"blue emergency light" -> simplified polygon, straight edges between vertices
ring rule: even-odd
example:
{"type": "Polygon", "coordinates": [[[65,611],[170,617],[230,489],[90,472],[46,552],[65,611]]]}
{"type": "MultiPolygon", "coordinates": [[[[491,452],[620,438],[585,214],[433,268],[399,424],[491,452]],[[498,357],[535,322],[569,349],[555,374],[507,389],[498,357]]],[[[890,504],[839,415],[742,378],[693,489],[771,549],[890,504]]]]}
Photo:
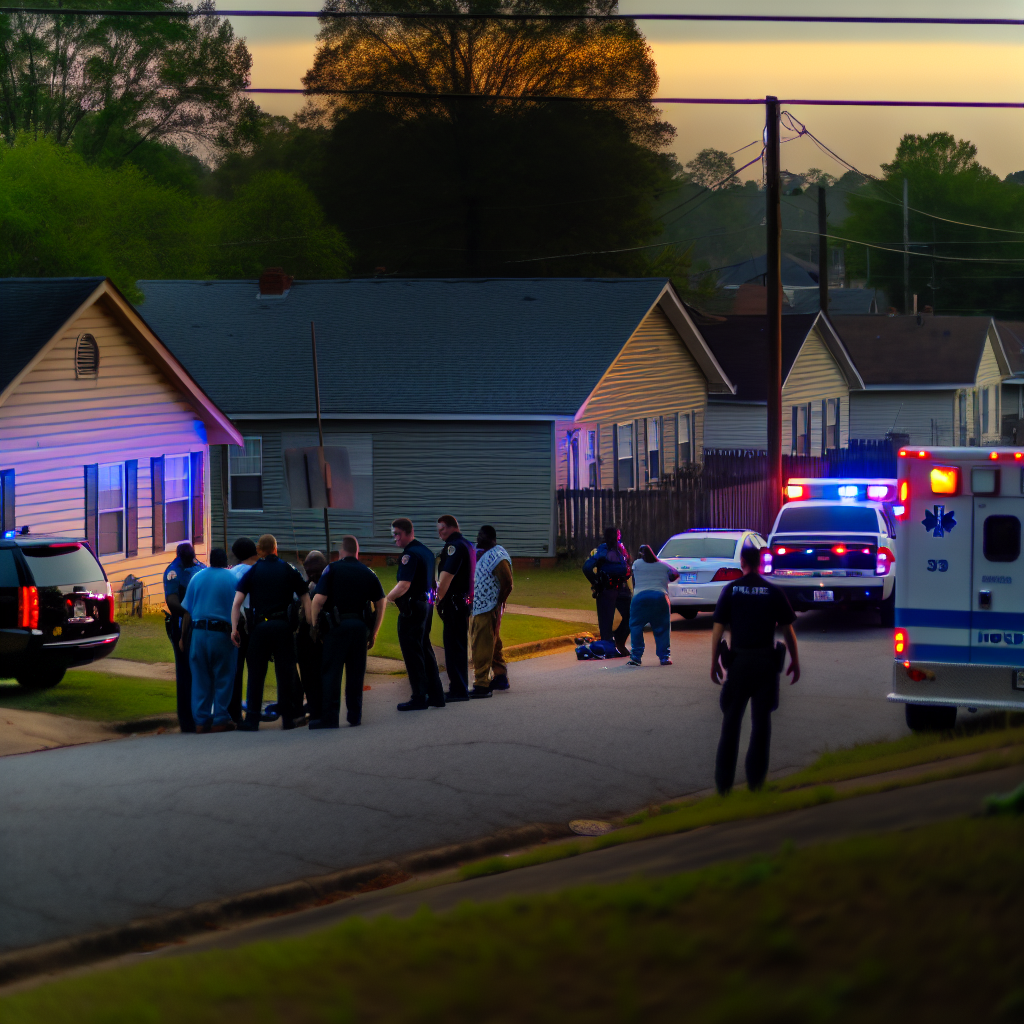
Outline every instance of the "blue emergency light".
{"type": "Polygon", "coordinates": [[[787,501],[816,500],[865,501],[892,502],[896,500],[898,482],[894,479],[881,478],[790,478],[785,489],[787,501]]]}
{"type": "Polygon", "coordinates": [[[3,535],[4,539],[8,539],[13,538],[17,535],[15,530],[7,530],[9,531],[4,531],[3,535]]]}

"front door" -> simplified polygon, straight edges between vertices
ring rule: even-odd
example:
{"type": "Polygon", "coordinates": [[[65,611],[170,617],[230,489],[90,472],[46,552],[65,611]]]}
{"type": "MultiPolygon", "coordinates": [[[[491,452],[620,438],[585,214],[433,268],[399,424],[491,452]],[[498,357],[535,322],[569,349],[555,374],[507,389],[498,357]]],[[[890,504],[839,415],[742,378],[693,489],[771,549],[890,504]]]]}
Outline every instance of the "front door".
{"type": "Polygon", "coordinates": [[[972,603],[971,660],[975,663],[1024,667],[1024,561],[1021,551],[1024,522],[1024,496],[975,496],[973,500],[974,532],[972,603]]]}

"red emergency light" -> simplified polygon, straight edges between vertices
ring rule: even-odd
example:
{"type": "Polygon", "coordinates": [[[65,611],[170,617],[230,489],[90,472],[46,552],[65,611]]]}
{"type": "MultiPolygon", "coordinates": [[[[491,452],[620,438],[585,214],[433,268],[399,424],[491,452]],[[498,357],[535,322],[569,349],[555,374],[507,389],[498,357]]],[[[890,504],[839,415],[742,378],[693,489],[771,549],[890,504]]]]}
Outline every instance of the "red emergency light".
{"type": "Polygon", "coordinates": [[[887,575],[890,566],[894,563],[895,559],[894,553],[888,548],[884,547],[880,547],[877,552],[876,563],[876,575],[887,575]]]}
{"type": "Polygon", "coordinates": [[[847,550],[844,544],[836,544],[831,549],[833,554],[838,555],[842,555],[846,554],[847,550]]]}
{"type": "Polygon", "coordinates": [[[908,642],[907,635],[903,629],[896,629],[894,636],[894,648],[896,655],[902,655],[904,652],[908,642]]]}
{"type": "Polygon", "coordinates": [[[989,459],[992,460],[998,460],[999,456],[997,452],[991,452],[989,455],[989,459]]]}
{"type": "Polygon", "coordinates": [[[799,484],[788,484],[786,487],[786,495],[788,500],[800,500],[806,497],[804,486],[799,484]]]}

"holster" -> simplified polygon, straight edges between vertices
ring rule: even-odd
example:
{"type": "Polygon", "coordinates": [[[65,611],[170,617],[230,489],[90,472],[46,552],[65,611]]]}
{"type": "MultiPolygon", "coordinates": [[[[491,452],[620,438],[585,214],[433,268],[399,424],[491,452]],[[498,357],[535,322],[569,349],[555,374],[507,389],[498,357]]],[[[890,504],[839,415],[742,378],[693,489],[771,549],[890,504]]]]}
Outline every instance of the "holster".
{"type": "Polygon", "coordinates": [[[717,649],[717,655],[724,668],[728,669],[736,657],[723,636],[719,641],[717,649]]]}
{"type": "Polygon", "coordinates": [[[174,639],[173,635],[174,629],[174,616],[168,611],[164,610],[163,613],[165,621],[165,631],[170,641],[174,644],[174,639]]]}

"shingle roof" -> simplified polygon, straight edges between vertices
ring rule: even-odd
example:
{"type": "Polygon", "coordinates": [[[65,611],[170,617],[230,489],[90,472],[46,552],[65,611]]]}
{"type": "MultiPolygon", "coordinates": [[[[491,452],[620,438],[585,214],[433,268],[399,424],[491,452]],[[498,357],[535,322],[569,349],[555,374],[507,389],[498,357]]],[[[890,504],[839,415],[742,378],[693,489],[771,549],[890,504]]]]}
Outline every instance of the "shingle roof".
{"type": "MultiPolygon", "coordinates": [[[[829,288],[829,316],[844,315],[866,315],[878,312],[877,291],[873,289],[845,288],[829,288]]],[[[783,313],[804,313],[817,312],[820,307],[820,298],[817,289],[797,289],[789,307],[783,306],[783,313]]]]}
{"type": "Polygon", "coordinates": [[[1024,374],[1024,322],[996,321],[996,325],[1011,372],[1016,376],[1024,374]]]}
{"type": "Polygon", "coordinates": [[[951,387],[969,385],[975,380],[990,323],[989,317],[915,316],[830,316],[830,319],[866,386],[916,386],[951,387]]]}
{"type": "Polygon", "coordinates": [[[1,394],[61,328],[81,305],[103,282],[105,278],[50,278],[46,279],[14,278],[0,279],[0,392],[1,394]]]}
{"type": "Polygon", "coordinates": [[[313,410],[310,321],[316,324],[321,398],[324,414],[423,414],[573,416],[666,286],[666,279],[544,279],[361,280],[296,281],[285,298],[257,298],[257,282],[139,281],[145,299],[139,312],[207,394],[231,415],[263,413],[306,413],[313,410]]]}
{"type": "MultiPolygon", "coordinates": [[[[768,320],[766,316],[735,315],[721,318],[721,322],[699,321],[699,329],[728,377],[737,388],[735,397],[714,395],[714,401],[767,402],[768,347],[768,320]]],[[[816,314],[792,314],[782,319],[782,379],[786,378],[815,319],[816,314]]]]}

